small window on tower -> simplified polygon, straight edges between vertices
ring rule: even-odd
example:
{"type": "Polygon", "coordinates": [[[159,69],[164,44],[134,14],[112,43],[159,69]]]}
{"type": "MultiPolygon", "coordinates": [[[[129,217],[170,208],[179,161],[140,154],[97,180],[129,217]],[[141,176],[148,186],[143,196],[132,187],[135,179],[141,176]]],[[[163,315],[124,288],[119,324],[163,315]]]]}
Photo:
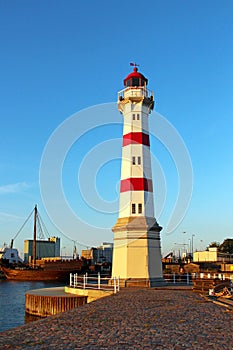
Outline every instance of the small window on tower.
{"type": "Polygon", "coordinates": [[[138,160],[138,165],[141,165],[141,157],[139,155],[138,160]]]}
{"type": "Polygon", "coordinates": [[[140,202],[138,205],[138,213],[141,214],[142,212],[142,204],[140,202]]]}
{"type": "Polygon", "coordinates": [[[133,120],[135,120],[135,114],[133,114],[133,120]]]}
{"type": "Polygon", "coordinates": [[[132,207],[132,214],[135,214],[136,212],[136,206],[133,202],[132,207]]]}
{"type": "Polygon", "coordinates": [[[140,120],[140,114],[137,114],[137,120],[140,120]]]}
{"type": "Polygon", "coordinates": [[[132,164],[135,165],[136,163],[136,158],[134,157],[132,157],[132,164]]]}

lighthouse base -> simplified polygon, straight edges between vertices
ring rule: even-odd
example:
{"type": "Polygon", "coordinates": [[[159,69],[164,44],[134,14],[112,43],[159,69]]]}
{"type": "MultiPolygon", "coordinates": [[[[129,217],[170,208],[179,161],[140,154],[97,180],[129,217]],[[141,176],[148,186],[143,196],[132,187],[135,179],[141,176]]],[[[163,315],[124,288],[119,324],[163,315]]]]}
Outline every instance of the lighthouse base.
{"type": "Polygon", "coordinates": [[[113,265],[112,272],[112,277],[120,278],[121,285],[127,287],[152,287],[164,284],[162,269],[162,262],[160,242],[160,232],[162,228],[157,223],[155,218],[141,217],[120,218],[113,228],[114,236],[113,265]]]}
{"type": "Polygon", "coordinates": [[[161,277],[160,278],[146,279],[140,278],[142,279],[127,278],[129,279],[120,279],[119,281],[121,289],[122,288],[131,288],[135,287],[142,288],[149,288],[158,287],[166,285],[166,284],[165,280],[161,277]]]}

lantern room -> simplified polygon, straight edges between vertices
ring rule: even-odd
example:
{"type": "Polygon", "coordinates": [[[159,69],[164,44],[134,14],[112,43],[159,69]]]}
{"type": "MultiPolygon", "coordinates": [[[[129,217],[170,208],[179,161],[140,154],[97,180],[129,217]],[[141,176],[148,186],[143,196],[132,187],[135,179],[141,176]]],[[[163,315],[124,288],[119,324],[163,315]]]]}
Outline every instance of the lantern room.
{"type": "Polygon", "coordinates": [[[144,75],[138,72],[138,68],[137,68],[134,63],[130,65],[134,65],[134,67],[133,72],[130,73],[124,80],[124,89],[118,92],[118,108],[121,113],[123,113],[125,106],[125,105],[129,100],[133,103],[143,102],[145,105],[149,106],[150,110],[152,110],[154,105],[154,95],[152,91],[151,91],[147,88],[148,80],[144,75]]]}
{"type": "Polygon", "coordinates": [[[148,81],[140,72],[139,74],[137,67],[134,67],[134,68],[133,72],[128,75],[124,80],[124,86],[127,87],[145,87],[147,85],[148,81]]]}

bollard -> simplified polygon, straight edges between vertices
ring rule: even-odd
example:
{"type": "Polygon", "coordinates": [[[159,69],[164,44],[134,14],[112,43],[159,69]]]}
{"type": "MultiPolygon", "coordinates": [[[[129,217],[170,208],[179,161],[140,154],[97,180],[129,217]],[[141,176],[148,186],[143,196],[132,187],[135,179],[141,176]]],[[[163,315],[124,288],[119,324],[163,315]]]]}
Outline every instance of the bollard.
{"type": "Polygon", "coordinates": [[[189,285],[189,273],[187,273],[187,285],[189,285]]]}
{"type": "Polygon", "coordinates": [[[176,281],[176,275],[177,274],[173,273],[173,282],[175,285],[176,281]]]}

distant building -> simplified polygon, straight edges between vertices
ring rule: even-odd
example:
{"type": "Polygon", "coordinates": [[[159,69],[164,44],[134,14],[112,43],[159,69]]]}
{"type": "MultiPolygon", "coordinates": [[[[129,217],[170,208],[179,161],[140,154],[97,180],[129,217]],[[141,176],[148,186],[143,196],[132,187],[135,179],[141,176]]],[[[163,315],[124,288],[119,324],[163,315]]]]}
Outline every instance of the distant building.
{"type": "MultiPolygon", "coordinates": [[[[60,257],[60,238],[56,237],[51,237],[47,240],[49,241],[43,240],[37,240],[36,243],[36,259],[49,258],[60,257]]],[[[24,261],[26,262],[30,262],[32,261],[33,249],[33,240],[25,240],[24,243],[24,261]]]]}
{"type": "Polygon", "coordinates": [[[113,247],[113,243],[111,243],[103,242],[101,246],[97,247],[97,262],[100,263],[107,262],[112,263],[113,247]]]}
{"type": "Polygon", "coordinates": [[[219,252],[217,247],[209,247],[208,250],[204,251],[198,251],[193,253],[193,262],[221,262],[223,263],[230,262],[228,263],[233,262],[233,255],[231,254],[220,252],[219,252]]]}
{"type": "Polygon", "coordinates": [[[96,253],[97,249],[93,247],[89,249],[82,250],[82,254],[81,257],[89,261],[94,264],[95,262],[96,264],[97,258],[97,251],[96,253]]]}
{"type": "Polygon", "coordinates": [[[166,255],[166,256],[162,258],[162,262],[165,263],[172,263],[174,259],[173,254],[173,252],[170,252],[170,253],[166,255]]]}
{"type": "Polygon", "coordinates": [[[99,247],[95,248],[93,247],[89,249],[83,250],[82,251],[82,257],[91,262],[91,264],[94,264],[107,262],[112,263],[113,247],[113,243],[111,243],[103,242],[99,247]]]}

